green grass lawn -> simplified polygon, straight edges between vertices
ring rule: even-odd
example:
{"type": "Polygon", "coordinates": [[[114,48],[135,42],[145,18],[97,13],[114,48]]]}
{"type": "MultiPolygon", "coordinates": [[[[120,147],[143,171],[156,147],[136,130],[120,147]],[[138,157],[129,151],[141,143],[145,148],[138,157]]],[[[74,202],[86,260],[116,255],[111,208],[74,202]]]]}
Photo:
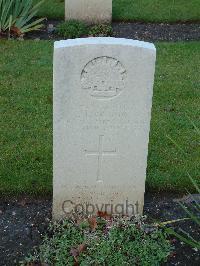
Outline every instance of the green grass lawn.
{"type": "MultiPolygon", "coordinates": [[[[1,41],[0,48],[0,111],[1,115],[0,124],[0,195],[37,194],[45,195],[52,192],[52,61],[53,43],[48,41],[26,41],[22,42],[16,41],[1,41]]],[[[198,178],[200,166],[200,153],[199,138],[193,127],[187,119],[187,115],[200,127],[199,115],[200,111],[200,63],[200,42],[189,42],[187,43],[157,43],[158,52],[153,104],[153,109],[148,163],[147,188],[153,190],[162,190],[183,191],[190,186],[187,176],[186,170],[190,172],[193,177],[198,178]],[[171,136],[187,152],[187,156],[180,154],[172,143],[167,139],[167,135],[171,136]]]]}
{"type": "MultiPolygon", "coordinates": [[[[139,20],[149,22],[166,22],[187,21],[200,20],[200,0],[138,0],[113,0],[113,20],[127,21],[128,20],[139,20]]],[[[42,7],[39,15],[48,17],[49,18],[60,18],[64,19],[64,1],[60,0],[46,0],[42,7]]],[[[36,2],[41,1],[39,0],[35,0],[36,2]]]]}

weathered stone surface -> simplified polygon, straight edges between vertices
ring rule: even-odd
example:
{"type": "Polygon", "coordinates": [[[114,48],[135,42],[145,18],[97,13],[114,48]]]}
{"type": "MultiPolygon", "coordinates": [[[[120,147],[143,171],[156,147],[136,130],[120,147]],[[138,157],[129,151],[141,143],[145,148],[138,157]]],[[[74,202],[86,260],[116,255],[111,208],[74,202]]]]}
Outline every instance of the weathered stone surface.
{"type": "Polygon", "coordinates": [[[112,0],[65,0],[65,16],[66,20],[74,19],[86,22],[90,24],[101,23],[107,23],[111,22],[112,18],[112,0]]]}
{"type": "Polygon", "coordinates": [[[89,211],[95,213],[99,210],[114,213],[122,213],[133,214],[133,206],[126,206],[130,204],[134,205],[134,211],[142,214],[145,184],[149,135],[156,51],[153,44],[131,40],[110,38],[89,38],[56,42],[54,52],[54,190],[53,215],[55,219],[61,218],[70,211],[78,204],[83,204],[78,208],[86,210],[87,204],[93,204],[88,207],[89,211]]]}

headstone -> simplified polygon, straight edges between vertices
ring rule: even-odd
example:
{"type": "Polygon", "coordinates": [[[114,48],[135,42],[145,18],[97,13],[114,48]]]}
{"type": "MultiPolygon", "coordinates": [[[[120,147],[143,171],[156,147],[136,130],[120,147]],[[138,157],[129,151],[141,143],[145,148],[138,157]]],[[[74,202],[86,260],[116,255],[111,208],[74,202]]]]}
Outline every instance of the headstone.
{"type": "Polygon", "coordinates": [[[95,214],[99,211],[114,214],[123,214],[132,215],[138,213],[142,214],[144,198],[146,171],[150,124],[155,64],[156,50],[153,44],[126,39],[104,38],[87,38],[55,42],[54,55],[54,181],[53,218],[58,219],[70,214],[74,211],[82,211],[88,214],[95,214]]]}
{"type": "Polygon", "coordinates": [[[65,0],[65,19],[68,20],[73,19],[83,21],[90,24],[106,23],[110,23],[112,19],[112,0],[65,0]]]}

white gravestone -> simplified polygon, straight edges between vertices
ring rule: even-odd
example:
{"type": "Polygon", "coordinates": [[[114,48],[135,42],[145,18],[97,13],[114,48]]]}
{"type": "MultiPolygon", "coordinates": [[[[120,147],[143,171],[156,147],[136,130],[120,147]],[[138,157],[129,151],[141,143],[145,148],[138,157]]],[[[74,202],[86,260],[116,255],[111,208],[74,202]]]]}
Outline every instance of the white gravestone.
{"type": "Polygon", "coordinates": [[[82,21],[86,22],[90,24],[105,23],[110,23],[112,19],[112,0],[65,0],[65,19],[68,20],[73,19],[82,21]]]}
{"type": "Polygon", "coordinates": [[[54,55],[54,181],[53,218],[58,219],[78,209],[85,211],[90,214],[96,214],[99,210],[114,214],[131,214],[142,213],[143,209],[149,136],[156,51],[153,44],[125,39],[105,38],[87,38],[55,42],[54,55]]]}

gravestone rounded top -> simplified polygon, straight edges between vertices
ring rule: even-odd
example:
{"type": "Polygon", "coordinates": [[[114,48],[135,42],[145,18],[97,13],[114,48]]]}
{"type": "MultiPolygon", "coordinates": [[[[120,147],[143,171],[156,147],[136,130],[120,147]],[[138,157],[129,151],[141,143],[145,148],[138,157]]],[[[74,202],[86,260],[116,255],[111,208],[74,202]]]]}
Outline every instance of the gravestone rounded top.
{"type": "Polygon", "coordinates": [[[107,37],[91,37],[87,38],[80,38],[72,39],[57,41],[54,42],[54,47],[55,49],[71,47],[90,45],[114,45],[115,47],[119,45],[123,47],[124,46],[139,47],[137,48],[149,49],[155,52],[156,52],[156,49],[154,44],[152,43],[146,42],[130,39],[121,38],[107,37]]]}

